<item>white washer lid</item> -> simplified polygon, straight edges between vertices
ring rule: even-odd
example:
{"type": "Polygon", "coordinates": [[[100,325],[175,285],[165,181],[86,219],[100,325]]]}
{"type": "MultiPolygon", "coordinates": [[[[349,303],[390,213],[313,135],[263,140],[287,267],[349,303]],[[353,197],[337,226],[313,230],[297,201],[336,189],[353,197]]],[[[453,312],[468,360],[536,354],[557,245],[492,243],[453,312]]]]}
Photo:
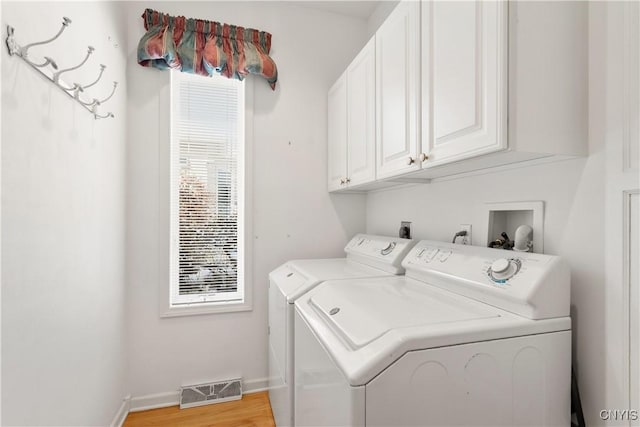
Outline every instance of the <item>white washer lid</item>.
{"type": "Polygon", "coordinates": [[[529,335],[571,330],[571,321],[569,317],[535,320],[529,319],[405,276],[355,279],[323,282],[295,301],[296,312],[311,330],[352,386],[364,385],[408,351],[419,350],[529,335]],[[337,314],[330,315],[332,308],[341,308],[337,314]]]}
{"type": "Polygon", "coordinates": [[[344,258],[339,258],[335,259],[316,259],[294,260],[288,262],[287,264],[296,271],[303,274],[308,277],[312,277],[324,280],[348,279],[365,277],[389,276],[393,274],[370,266],[344,258]]]}
{"type": "Polygon", "coordinates": [[[492,318],[500,315],[493,307],[449,293],[415,281],[401,281],[394,285],[382,280],[374,281],[359,280],[344,282],[328,282],[318,289],[310,299],[310,305],[324,315],[325,319],[349,344],[354,349],[358,349],[394,329],[418,326],[437,328],[442,324],[492,318]]]}
{"type": "Polygon", "coordinates": [[[297,260],[289,261],[270,273],[270,279],[280,290],[290,303],[296,300],[298,297],[314,287],[321,282],[328,280],[348,279],[391,276],[392,274],[385,271],[343,258],[338,258],[334,259],[319,259],[297,260]]]}

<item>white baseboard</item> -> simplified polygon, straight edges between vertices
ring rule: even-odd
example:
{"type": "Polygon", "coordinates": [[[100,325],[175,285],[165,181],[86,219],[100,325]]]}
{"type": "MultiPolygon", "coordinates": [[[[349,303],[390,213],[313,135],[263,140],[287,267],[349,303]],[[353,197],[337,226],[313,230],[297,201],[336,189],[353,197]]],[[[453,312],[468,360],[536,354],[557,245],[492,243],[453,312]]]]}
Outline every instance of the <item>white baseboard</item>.
{"type": "Polygon", "coordinates": [[[170,392],[159,393],[133,397],[131,399],[130,412],[134,412],[179,405],[180,394],[179,390],[170,392]]]}
{"type": "Polygon", "coordinates": [[[261,378],[245,381],[243,381],[243,394],[249,394],[263,391],[268,390],[269,378],[261,378]]]}
{"type": "MultiPolygon", "coordinates": [[[[179,405],[180,399],[180,390],[133,397],[129,399],[130,404],[129,408],[129,412],[135,412],[166,407],[179,405]]],[[[243,381],[243,394],[249,394],[268,390],[268,386],[269,382],[268,378],[261,378],[252,380],[243,381]]]]}
{"type": "Polygon", "coordinates": [[[123,400],[121,404],[110,425],[110,427],[122,427],[127,416],[130,411],[130,406],[131,396],[126,396],[123,400]]]}

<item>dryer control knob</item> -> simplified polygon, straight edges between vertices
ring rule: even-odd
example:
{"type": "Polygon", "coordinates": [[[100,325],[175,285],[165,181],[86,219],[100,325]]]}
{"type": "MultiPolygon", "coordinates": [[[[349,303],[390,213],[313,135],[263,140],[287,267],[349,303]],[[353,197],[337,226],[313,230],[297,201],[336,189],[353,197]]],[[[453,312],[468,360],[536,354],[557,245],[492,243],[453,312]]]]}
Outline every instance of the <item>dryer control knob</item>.
{"type": "Polygon", "coordinates": [[[506,271],[509,268],[510,264],[509,260],[504,258],[502,258],[493,262],[491,266],[491,271],[495,273],[502,273],[506,271]]]}

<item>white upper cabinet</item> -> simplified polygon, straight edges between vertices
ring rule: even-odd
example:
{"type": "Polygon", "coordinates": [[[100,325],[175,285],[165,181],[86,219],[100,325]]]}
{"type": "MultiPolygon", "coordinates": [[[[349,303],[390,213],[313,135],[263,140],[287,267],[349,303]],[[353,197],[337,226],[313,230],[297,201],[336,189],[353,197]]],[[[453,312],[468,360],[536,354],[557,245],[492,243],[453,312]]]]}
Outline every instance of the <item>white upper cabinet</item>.
{"type": "Polygon", "coordinates": [[[375,34],[375,48],[369,43],[329,93],[329,188],[368,190],[405,182],[427,182],[431,179],[456,175],[482,173],[503,166],[516,167],[586,155],[588,136],[588,4],[584,2],[547,1],[543,2],[401,0],[375,34]],[[375,128],[375,155],[371,150],[371,130],[375,128]],[[371,105],[375,105],[375,120],[370,119],[371,105]],[[375,78],[375,90],[371,85],[371,78],[375,78]]]}
{"type": "Polygon", "coordinates": [[[429,158],[411,178],[429,179],[462,174],[484,172],[509,164],[528,165],[586,155],[588,135],[588,62],[588,4],[584,2],[426,1],[422,1],[422,147],[429,158]]]}
{"type": "Polygon", "coordinates": [[[347,176],[347,99],[347,76],[345,71],[328,92],[328,190],[332,191],[343,188],[346,182],[347,176]]]}
{"type": "Polygon", "coordinates": [[[420,142],[419,138],[420,122],[419,118],[420,64],[420,3],[416,1],[402,1],[393,11],[376,33],[376,175],[378,179],[391,177],[420,169],[420,142]]]}
{"type": "Polygon", "coordinates": [[[328,95],[328,191],[345,190],[375,181],[375,39],[372,38],[331,88],[328,95]]]}
{"type": "Polygon", "coordinates": [[[507,123],[507,3],[500,1],[423,1],[422,6],[422,150],[430,157],[421,166],[426,168],[508,148],[506,127],[507,123]]]}
{"type": "Polygon", "coordinates": [[[370,182],[375,180],[375,40],[372,38],[349,66],[347,70],[347,169],[347,185],[351,187],[370,182]]]}

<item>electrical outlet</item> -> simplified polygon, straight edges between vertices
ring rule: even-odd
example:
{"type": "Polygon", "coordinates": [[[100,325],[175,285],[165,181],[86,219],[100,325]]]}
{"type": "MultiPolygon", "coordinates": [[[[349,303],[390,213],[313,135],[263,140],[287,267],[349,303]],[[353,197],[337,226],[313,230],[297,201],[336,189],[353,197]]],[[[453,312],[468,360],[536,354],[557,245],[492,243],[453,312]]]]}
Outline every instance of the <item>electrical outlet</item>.
{"type": "Polygon", "coordinates": [[[459,238],[460,242],[465,245],[471,245],[472,243],[472,233],[471,235],[472,228],[471,224],[460,224],[460,226],[459,230],[461,231],[463,230],[467,231],[467,234],[461,238],[459,238]]]}
{"type": "Polygon", "coordinates": [[[400,238],[404,238],[411,239],[411,222],[409,221],[401,221],[401,225],[399,231],[399,236],[400,238]]]}

